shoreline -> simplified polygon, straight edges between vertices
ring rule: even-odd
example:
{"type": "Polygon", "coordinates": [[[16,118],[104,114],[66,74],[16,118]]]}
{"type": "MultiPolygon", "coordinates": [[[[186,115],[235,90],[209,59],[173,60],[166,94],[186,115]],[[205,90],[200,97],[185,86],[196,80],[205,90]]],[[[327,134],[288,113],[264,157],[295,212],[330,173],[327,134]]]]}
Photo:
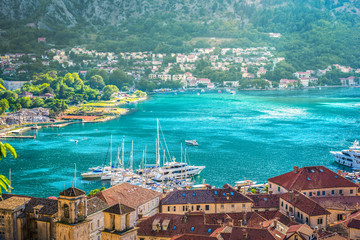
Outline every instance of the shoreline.
{"type": "MultiPolygon", "coordinates": [[[[60,120],[52,122],[27,123],[25,123],[20,125],[10,126],[0,130],[0,139],[35,139],[37,135],[21,135],[24,133],[31,130],[37,130],[45,127],[48,128],[60,128],[65,127],[69,125],[81,123],[97,123],[110,121],[120,117],[124,115],[127,115],[133,112],[133,110],[125,108],[121,108],[122,112],[112,116],[107,116],[105,115],[101,116],[97,116],[101,118],[99,119],[90,121],[84,120],[79,119],[79,120],[75,119],[71,120],[60,120]]],[[[150,98],[147,96],[138,99],[138,100],[121,104],[113,107],[118,108],[124,105],[133,103],[136,104],[140,102],[144,102],[150,98]]]]}

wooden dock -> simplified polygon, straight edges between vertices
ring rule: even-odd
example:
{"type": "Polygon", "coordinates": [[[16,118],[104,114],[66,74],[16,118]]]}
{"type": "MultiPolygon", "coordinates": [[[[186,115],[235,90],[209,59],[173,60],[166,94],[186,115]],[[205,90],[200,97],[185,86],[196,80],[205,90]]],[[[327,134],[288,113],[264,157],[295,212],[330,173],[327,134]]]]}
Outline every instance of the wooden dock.
{"type": "Polygon", "coordinates": [[[0,138],[5,139],[36,139],[36,136],[35,135],[31,136],[27,136],[17,135],[18,136],[10,135],[6,135],[4,136],[0,136],[0,138]]]}

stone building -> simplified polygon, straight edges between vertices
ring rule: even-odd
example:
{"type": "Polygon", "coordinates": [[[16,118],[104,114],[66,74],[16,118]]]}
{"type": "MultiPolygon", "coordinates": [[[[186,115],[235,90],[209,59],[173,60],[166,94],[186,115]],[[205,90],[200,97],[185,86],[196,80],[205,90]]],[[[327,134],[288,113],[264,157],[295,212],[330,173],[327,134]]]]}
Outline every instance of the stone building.
{"type": "Polygon", "coordinates": [[[299,168],[295,166],[293,171],[268,179],[269,188],[269,192],[274,194],[285,193],[291,190],[296,190],[310,197],[317,197],[340,196],[356,196],[358,192],[358,186],[351,181],[334,172],[323,166],[315,166],[299,168]]]}
{"type": "Polygon", "coordinates": [[[161,213],[167,213],[180,214],[185,213],[189,211],[203,211],[206,213],[217,213],[244,212],[251,212],[252,210],[253,201],[247,196],[240,193],[230,186],[231,185],[226,184],[223,188],[212,189],[196,190],[178,190],[171,192],[165,197],[161,201],[161,213]]]}
{"type": "Polygon", "coordinates": [[[159,212],[159,206],[161,193],[138,186],[136,186],[126,183],[122,183],[104,190],[94,195],[94,197],[97,197],[103,201],[109,206],[112,206],[119,203],[123,204],[130,207],[134,208],[136,212],[136,219],[147,216],[152,216],[159,212]]]}
{"type": "Polygon", "coordinates": [[[103,240],[136,240],[137,235],[137,231],[135,227],[136,216],[135,209],[121,204],[117,204],[105,210],[104,211],[104,229],[101,234],[103,240]]]}
{"type": "Polygon", "coordinates": [[[89,226],[89,222],[87,219],[87,199],[85,195],[85,191],[72,187],[61,192],[58,201],[58,221],[56,224],[56,240],[84,240],[89,239],[90,234],[88,224],[89,226]]]}

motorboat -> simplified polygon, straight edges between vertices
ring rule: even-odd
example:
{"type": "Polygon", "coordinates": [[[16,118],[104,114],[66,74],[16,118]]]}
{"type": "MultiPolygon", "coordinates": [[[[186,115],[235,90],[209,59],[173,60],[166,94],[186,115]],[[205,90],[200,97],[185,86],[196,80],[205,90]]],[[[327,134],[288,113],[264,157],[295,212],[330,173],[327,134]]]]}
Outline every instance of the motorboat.
{"type": "Polygon", "coordinates": [[[186,163],[174,162],[168,162],[170,163],[165,163],[165,165],[164,166],[159,168],[153,180],[158,181],[168,181],[174,179],[184,179],[193,177],[201,173],[201,171],[206,167],[204,166],[197,166],[191,165],[191,166],[186,163]]]}
{"type": "Polygon", "coordinates": [[[104,175],[110,172],[109,171],[107,168],[100,167],[95,168],[91,169],[91,171],[84,173],[81,174],[82,178],[85,179],[98,179],[102,177],[104,175]]]}
{"type": "Polygon", "coordinates": [[[330,152],[334,157],[336,162],[342,165],[349,167],[353,169],[358,170],[360,169],[360,150],[359,141],[355,140],[352,146],[349,147],[349,149],[347,149],[340,151],[330,151],[330,152]]]}
{"type": "Polygon", "coordinates": [[[194,146],[198,146],[198,142],[195,140],[185,140],[185,142],[187,145],[194,146]]]}

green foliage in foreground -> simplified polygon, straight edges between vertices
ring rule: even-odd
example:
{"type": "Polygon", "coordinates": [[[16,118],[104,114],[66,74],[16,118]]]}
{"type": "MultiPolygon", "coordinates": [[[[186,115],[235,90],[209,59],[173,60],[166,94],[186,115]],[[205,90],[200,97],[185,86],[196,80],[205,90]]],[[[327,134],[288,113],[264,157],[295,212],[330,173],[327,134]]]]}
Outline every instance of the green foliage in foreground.
{"type": "Polygon", "coordinates": [[[87,195],[88,196],[92,196],[106,189],[105,187],[101,187],[103,188],[95,189],[91,190],[87,195]]]}
{"type": "MultiPolygon", "coordinates": [[[[17,158],[17,154],[14,148],[9,144],[0,142],[0,161],[2,158],[6,158],[8,152],[14,157],[12,158],[17,158]]],[[[8,192],[11,188],[12,189],[10,181],[3,175],[0,175],[0,197],[2,194],[2,189],[3,189],[8,192]]]]}

